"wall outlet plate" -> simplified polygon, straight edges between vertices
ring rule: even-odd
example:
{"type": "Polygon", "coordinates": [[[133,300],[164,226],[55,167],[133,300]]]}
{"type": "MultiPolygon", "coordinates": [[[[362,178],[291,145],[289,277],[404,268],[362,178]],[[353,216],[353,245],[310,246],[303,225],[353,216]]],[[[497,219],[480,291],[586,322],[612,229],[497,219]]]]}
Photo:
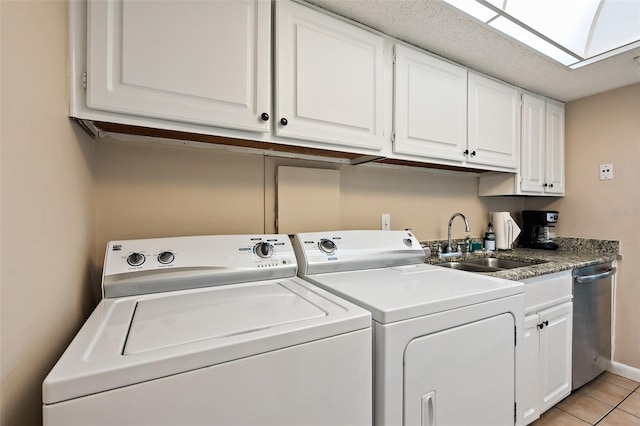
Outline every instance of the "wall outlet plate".
{"type": "Polygon", "coordinates": [[[384,230],[390,230],[390,214],[381,214],[381,229],[384,230]]]}
{"type": "Polygon", "coordinates": [[[612,180],[613,178],[613,166],[612,162],[607,164],[600,164],[600,180],[612,180]]]}

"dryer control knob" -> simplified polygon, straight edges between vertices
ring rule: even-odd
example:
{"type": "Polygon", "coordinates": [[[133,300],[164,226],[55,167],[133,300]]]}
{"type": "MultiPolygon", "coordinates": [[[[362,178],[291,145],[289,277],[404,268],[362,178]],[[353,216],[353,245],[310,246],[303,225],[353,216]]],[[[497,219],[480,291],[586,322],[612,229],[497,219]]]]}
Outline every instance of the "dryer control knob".
{"type": "Polygon", "coordinates": [[[157,259],[159,263],[163,264],[167,264],[172,263],[175,258],[175,254],[170,251],[165,251],[158,254],[157,259]]]}
{"type": "Polygon", "coordinates": [[[409,238],[407,238],[403,240],[404,244],[408,247],[412,247],[413,243],[413,241],[409,238]]]}
{"type": "Polygon", "coordinates": [[[322,239],[318,244],[319,249],[323,252],[328,254],[332,254],[336,251],[336,247],[335,243],[331,240],[327,239],[322,239]]]}
{"type": "Polygon", "coordinates": [[[270,244],[266,242],[259,242],[255,247],[255,252],[259,257],[264,258],[268,258],[272,256],[274,252],[274,250],[273,245],[270,244]]]}
{"type": "Polygon", "coordinates": [[[132,266],[138,266],[142,265],[145,261],[146,259],[144,255],[140,253],[135,252],[130,254],[127,258],[127,263],[132,266]]]}

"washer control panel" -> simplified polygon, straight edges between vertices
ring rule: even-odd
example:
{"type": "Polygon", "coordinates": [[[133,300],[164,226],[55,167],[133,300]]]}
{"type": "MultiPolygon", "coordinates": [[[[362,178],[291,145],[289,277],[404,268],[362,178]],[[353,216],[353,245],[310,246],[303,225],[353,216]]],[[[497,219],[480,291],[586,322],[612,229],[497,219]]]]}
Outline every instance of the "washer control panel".
{"type": "MultiPolygon", "coordinates": [[[[186,281],[195,281],[192,276],[205,277],[215,286],[221,283],[238,282],[295,276],[297,271],[297,264],[291,241],[287,235],[270,234],[268,235],[236,235],[183,237],[114,241],[108,242],[103,273],[103,290],[105,294],[109,293],[105,288],[118,282],[121,288],[126,281],[135,281],[138,287],[147,287],[145,280],[156,282],[164,280],[162,274],[173,279],[180,273],[180,277],[186,281]]],[[[121,297],[123,290],[119,289],[116,293],[121,297]]]]}

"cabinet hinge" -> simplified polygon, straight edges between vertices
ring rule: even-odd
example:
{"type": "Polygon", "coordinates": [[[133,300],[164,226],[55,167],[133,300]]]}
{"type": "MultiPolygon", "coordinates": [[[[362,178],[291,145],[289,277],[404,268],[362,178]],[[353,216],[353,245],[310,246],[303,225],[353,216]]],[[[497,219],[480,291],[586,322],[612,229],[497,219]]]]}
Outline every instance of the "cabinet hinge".
{"type": "Polygon", "coordinates": [[[392,54],[392,62],[395,66],[396,62],[396,51],[394,47],[392,54]]]}
{"type": "Polygon", "coordinates": [[[514,424],[517,424],[517,402],[514,402],[514,424]]]}
{"type": "Polygon", "coordinates": [[[83,72],[82,83],[82,89],[85,94],[87,90],[87,71],[83,72]]]}
{"type": "Polygon", "coordinates": [[[514,347],[517,346],[517,327],[514,326],[514,347]]]}
{"type": "Polygon", "coordinates": [[[391,134],[391,142],[394,143],[395,141],[395,131],[392,131],[391,134]]]}

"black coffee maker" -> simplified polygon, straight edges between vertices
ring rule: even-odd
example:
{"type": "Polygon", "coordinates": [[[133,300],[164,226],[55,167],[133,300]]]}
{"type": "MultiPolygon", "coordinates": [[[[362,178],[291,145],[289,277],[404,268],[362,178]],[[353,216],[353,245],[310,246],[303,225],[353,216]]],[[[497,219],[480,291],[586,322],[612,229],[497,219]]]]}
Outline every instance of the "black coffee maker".
{"type": "Polygon", "coordinates": [[[523,218],[523,229],[519,241],[519,246],[521,247],[550,250],[558,249],[558,245],[555,241],[556,237],[555,232],[555,224],[558,219],[559,211],[547,211],[525,210],[522,212],[523,218]]]}

